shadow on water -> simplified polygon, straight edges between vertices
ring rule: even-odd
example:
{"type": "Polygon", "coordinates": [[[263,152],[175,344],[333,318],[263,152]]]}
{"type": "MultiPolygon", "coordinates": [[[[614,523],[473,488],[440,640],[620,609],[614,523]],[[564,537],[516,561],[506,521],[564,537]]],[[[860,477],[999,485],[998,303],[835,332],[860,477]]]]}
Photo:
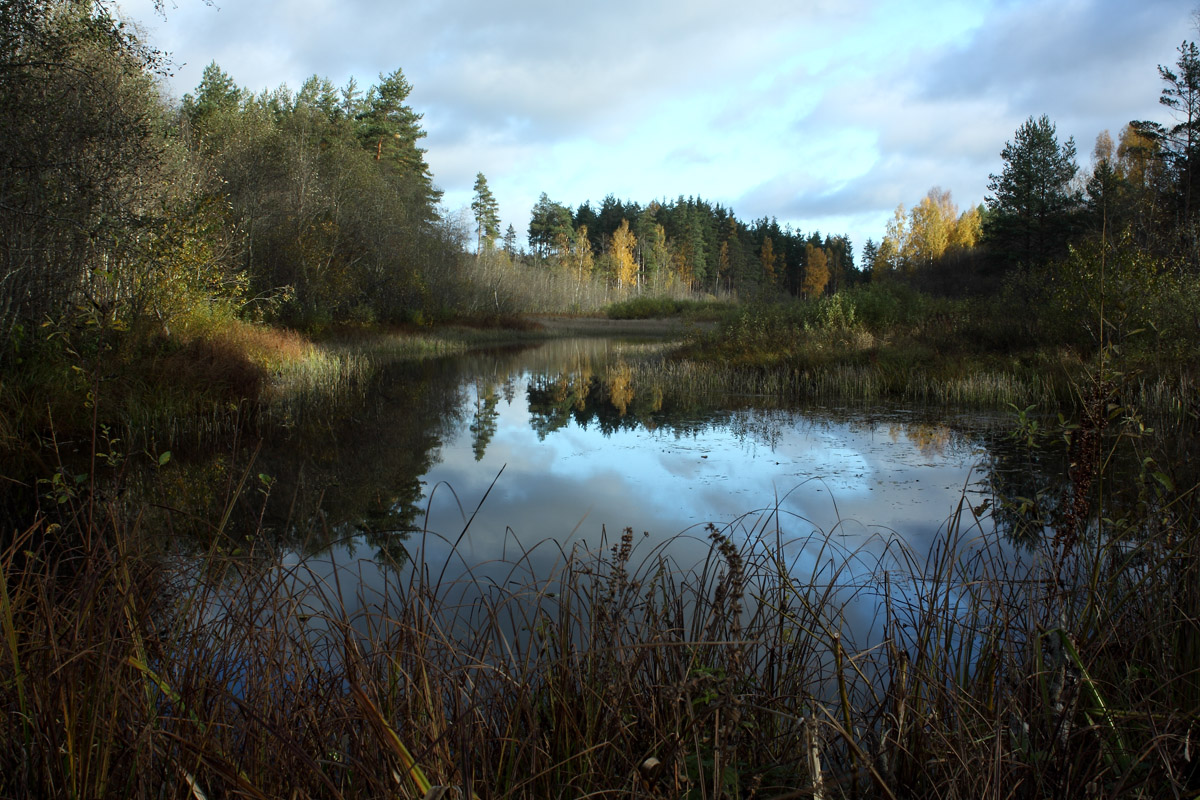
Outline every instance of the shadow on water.
{"type": "MultiPolygon", "coordinates": [[[[121,470],[122,493],[149,502],[139,526],[175,553],[207,554],[219,539],[220,554],[326,556],[343,564],[366,558],[391,571],[413,558],[451,574],[484,569],[545,540],[555,545],[521,557],[534,572],[553,569],[554,553],[630,527],[688,564],[706,554],[706,525],[748,541],[766,517],[789,530],[784,547],[806,552],[796,541],[814,537],[873,560],[900,547],[923,554],[936,544],[953,515],[967,508],[983,534],[1012,546],[1031,546],[1054,527],[1070,494],[1069,454],[1050,426],[1008,414],[891,407],[798,407],[773,398],[703,392],[688,380],[673,382],[659,344],[583,338],[382,365],[362,394],[332,413],[297,416],[290,427],[213,452],[177,458],[162,468],[121,470]]],[[[815,569],[810,554],[793,569],[815,569]]],[[[1112,502],[1139,503],[1116,493],[1112,502]]]]}
{"type": "Polygon", "coordinates": [[[481,585],[537,584],[558,571],[573,548],[602,549],[627,527],[633,530],[642,552],[668,556],[685,569],[711,554],[708,526],[750,548],[775,548],[794,574],[808,575],[813,586],[840,580],[856,596],[848,622],[865,629],[875,624],[876,607],[863,587],[884,573],[897,576],[938,538],[965,494],[976,508],[987,506],[988,477],[972,468],[989,457],[981,437],[1005,424],[1001,416],[922,413],[907,409],[792,409],[742,396],[728,398],[700,395],[660,380],[642,381],[660,355],[655,345],[568,339],[530,348],[491,351],[382,369],[360,402],[336,418],[310,419],[251,448],[158,472],[159,525],[202,554],[212,541],[211,519],[222,517],[231,486],[245,484],[230,507],[228,532],[251,531],[257,539],[238,545],[269,560],[281,553],[323,587],[339,584],[339,602],[356,609],[388,596],[391,577],[410,568],[410,559],[463,591],[454,602],[469,605],[481,585]]]}

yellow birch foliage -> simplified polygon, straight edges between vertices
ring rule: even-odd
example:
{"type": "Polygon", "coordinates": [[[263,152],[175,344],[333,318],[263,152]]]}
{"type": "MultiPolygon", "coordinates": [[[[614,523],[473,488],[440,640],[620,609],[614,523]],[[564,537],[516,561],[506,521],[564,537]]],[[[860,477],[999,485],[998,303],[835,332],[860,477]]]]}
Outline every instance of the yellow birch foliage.
{"type": "Polygon", "coordinates": [[[610,246],[610,253],[617,282],[620,287],[633,284],[636,279],[637,267],[634,255],[636,244],[636,238],[630,229],[627,220],[622,219],[621,224],[612,236],[610,246]]]}
{"type": "Polygon", "coordinates": [[[909,269],[927,267],[946,253],[958,215],[957,208],[950,198],[950,192],[934,187],[912,210],[910,216],[909,234],[905,248],[909,269]]]}
{"type": "Polygon", "coordinates": [[[962,213],[956,223],[950,241],[950,250],[969,249],[975,247],[982,235],[982,217],[978,207],[972,207],[962,213]]]}
{"type": "Polygon", "coordinates": [[[829,280],[828,260],[824,249],[815,247],[810,243],[806,247],[806,264],[801,289],[805,298],[811,298],[819,296],[824,290],[829,280]]]}
{"type": "Polygon", "coordinates": [[[1160,161],[1158,154],[1159,144],[1136,131],[1132,126],[1127,124],[1120,134],[1117,150],[1117,173],[1134,186],[1140,188],[1148,188],[1153,184],[1160,161]]]}
{"type": "Polygon", "coordinates": [[[766,287],[774,287],[776,284],[776,269],[777,257],[774,252],[773,243],[769,235],[764,238],[760,253],[760,260],[763,272],[763,285],[766,287]]]}
{"type": "Polygon", "coordinates": [[[960,215],[949,191],[934,187],[907,215],[903,203],[897,207],[878,250],[876,262],[882,270],[909,274],[927,268],[953,250],[975,247],[981,235],[982,221],[978,208],[971,208],[960,215]]]}

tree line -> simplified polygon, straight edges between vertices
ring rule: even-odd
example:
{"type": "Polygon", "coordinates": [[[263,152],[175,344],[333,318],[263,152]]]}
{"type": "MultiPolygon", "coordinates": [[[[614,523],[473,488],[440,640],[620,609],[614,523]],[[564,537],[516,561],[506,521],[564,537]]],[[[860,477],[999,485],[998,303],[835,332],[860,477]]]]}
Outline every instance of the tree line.
{"type": "Polygon", "coordinates": [[[1045,273],[1050,265],[1066,263],[1088,249],[1118,245],[1150,257],[1158,268],[1182,275],[1200,275],[1200,206],[1196,188],[1200,183],[1200,52],[1194,42],[1181,43],[1174,67],[1157,66],[1163,85],[1158,99],[1172,122],[1133,120],[1122,126],[1115,142],[1109,131],[1100,132],[1092,149],[1090,168],[1080,168],[1074,138],[1059,142],[1056,126],[1046,115],[1028,118],[1002,150],[1002,173],[989,175],[989,194],[981,205],[959,212],[949,193],[935,187],[910,211],[899,205],[879,244],[869,240],[863,248],[863,269],[875,280],[904,280],[925,289],[953,293],[997,288],[997,282],[1019,273],[1045,273]]]}
{"type": "MultiPolygon", "coordinates": [[[[252,93],[212,63],[195,90],[173,105],[161,98],[164,58],[115,17],[106,0],[0,0],[0,364],[15,363],[38,329],[68,319],[104,330],[137,327],[169,335],[177,320],[206,307],[312,329],[333,323],[420,320],[452,313],[479,282],[472,271],[481,257],[500,257],[625,290],[651,290],[668,284],[743,297],[817,297],[869,280],[904,280],[941,293],[994,289],[1011,275],[1076,258],[1092,243],[1118,244],[1152,257],[1155,270],[1194,277],[1200,270],[1200,58],[1195,43],[1181,44],[1174,67],[1158,67],[1168,123],[1132,120],[1113,138],[1101,134],[1086,173],[1077,166],[1074,141],[1060,142],[1048,117],[1030,118],[1003,149],[1004,168],[991,178],[985,203],[960,212],[948,193],[935,189],[910,210],[899,208],[879,244],[868,240],[858,264],[848,237],[796,230],[771,218],[741,221],[731,209],[695,196],[641,203],[614,197],[571,207],[542,195],[529,214],[529,252],[519,249],[512,225],[501,234],[497,202],[481,173],[475,182],[476,259],[464,258],[469,236],[453,218],[443,216],[422,147],[421,117],[407,102],[412,88],[399,68],[366,88],[313,76],[299,87],[252,93]]],[[[1059,272],[1042,283],[1066,280],[1059,272]]]]}
{"type": "Polygon", "coordinates": [[[803,232],[765,217],[750,222],[740,221],[731,209],[698,197],[679,197],[672,201],[653,201],[644,205],[607,195],[596,208],[588,200],[573,209],[542,194],[532,209],[528,229],[529,253],[516,250],[516,234],[510,225],[501,243],[495,211],[484,175],[478,175],[473,209],[482,253],[500,249],[510,258],[573,275],[578,281],[605,279],[622,288],[654,289],[669,283],[682,283],[695,291],[754,297],[787,295],[814,297],[864,280],[854,261],[853,245],[847,236],[803,232]]]}

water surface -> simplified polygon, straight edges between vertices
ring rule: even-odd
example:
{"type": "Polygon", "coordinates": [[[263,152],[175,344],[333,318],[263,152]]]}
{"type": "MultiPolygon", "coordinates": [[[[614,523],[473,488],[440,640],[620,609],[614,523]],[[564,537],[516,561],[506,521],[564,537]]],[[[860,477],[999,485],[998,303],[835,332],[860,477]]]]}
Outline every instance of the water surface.
{"type": "Polygon", "coordinates": [[[416,563],[449,580],[467,572],[476,580],[510,583],[521,577],[548,578],[570,548],[610,547],[625,528],[633,529],[641,557],[668,555],[681,565],[696,564],[710,553],[709,526],[739,542],[784,553],[792,569],[802,575],[834,574],[849,560],[858,583],[926,555],[952,525],[964,530],[965,547],[992,543],[990,474],[1007,420],[1002,416],[895,408],[782,407],[761,397],[680,395],[661,386],[637,386],[637,361],[656,358],[656,346],[605,339],[581,339],[388,368],[348,419],[324,423],[260,454],[256,467],[272,476],[272,501],[264,523],[301,557],[319,554],[340,565],[354,565],[355,582],[373,584],[416,563]]]}

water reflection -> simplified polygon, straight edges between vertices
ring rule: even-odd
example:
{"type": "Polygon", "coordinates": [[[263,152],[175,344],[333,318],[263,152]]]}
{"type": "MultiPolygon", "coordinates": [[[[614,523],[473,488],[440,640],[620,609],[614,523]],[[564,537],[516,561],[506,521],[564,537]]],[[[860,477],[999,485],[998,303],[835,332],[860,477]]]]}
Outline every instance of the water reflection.
{"type": "Polygon", "coordinates": [[[483,497],[487,498],[454,552],[465,564],[485,565],[550,538],[563,547],[631,527],[652,543],[703,550],[705,545],[681,545],[674,540],[681,532],[702,539],[708,523],[750,535],[768,518],[802,536],[831,534],[849,549],[883,550],[893,539],[918,548],[930,543],[965,498],[975,507],[982,506],[984,488],[975,466],[986,458],[974,433],[998,420],[979,417],[935,419],[900,410],[849,411],[833,409],[789,410],[722,406],[717,398],[706,406],[694,397],[677,396],[660,384],[636,385],[631,360],[647,353],[627,353],[615,342],[562,342],[532,352],[495,354],[489,374],[462,378],[464,418],[441,443],[436,461],[423,477],[424,558],[448,558],[448,547],[483,497]]]}
{"type": "MultiPolygon", "coordinates": [[[[170,519],[177,530],[189,520],[220,518],[227,495],[210,487],[233,486],[248,475],[250,488],[234,501],[231,529],[251,530],[299,556],[330,552],[340,561],[365,558],[396,566],[413,557],[438,569],[449,559],[453,570],[481,569],[549,540],[546,559],[579,542],[594,543],[627,527],[684,561],[700,557],[708,545],[704,529],[709,523],[743,538],[762,536],[802,556],[827,539],[866,560],[898,546],[923,553],[957,511],[987,508],[1004,416],[924,414],[904,409],[758,408],[751,398],[699,397],[658,380],[639,381],[638,364],[656,357],[656,346],[595,339],[551,342],[535,348],[502,350],[415,364],[396,364],[381,371],[360,402],[337,417],[306,421],[288,434],[262,442],[260,450],[179,467],[175,498],[161,504],[166,508],[192,508],[170,519]]],[[[985,514],[978,530],[990,532],[992,519],[985,514]]],[[[203,545],[204,531],[192,531],[203,545]]]]}

